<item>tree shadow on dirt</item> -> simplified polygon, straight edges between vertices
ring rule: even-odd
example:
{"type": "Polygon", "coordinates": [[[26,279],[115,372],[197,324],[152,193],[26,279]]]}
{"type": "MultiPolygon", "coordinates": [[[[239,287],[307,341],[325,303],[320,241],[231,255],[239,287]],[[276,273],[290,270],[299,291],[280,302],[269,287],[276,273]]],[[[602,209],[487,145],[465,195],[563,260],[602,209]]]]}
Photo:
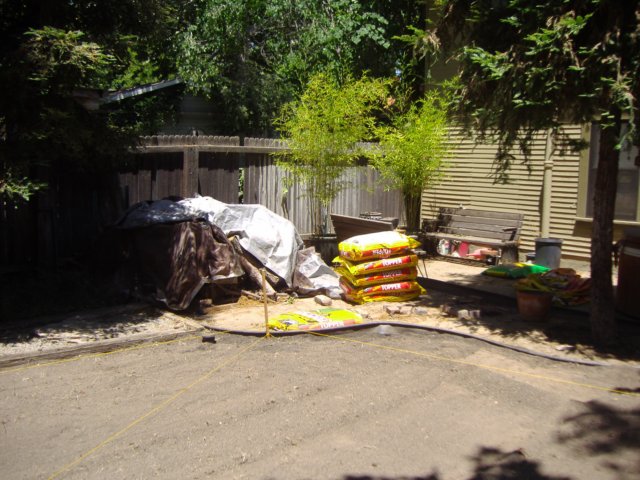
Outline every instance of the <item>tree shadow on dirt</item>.
{"type": "MultiPolygon", "coordinates": [[[[598,401],[591,401],[584,404],[582,412],[565,418],[562,431],[557,434],[558,443],[566,444],[578,451],[594,457],[601,457],[601,463],[603,467],[614,472],[617,478],[640,478],[640,419],[640,407],[630,409],[616,408],[598,401]]],[[[640,389],[619,388],[618,391],[638,392],[640,389]]]]}
{"type": "MultiPolygon", "coordinates": [[[[541,463],[527,458],[524,452],[518,449],[511,452],[505,452],[497,448],[483,447],[471,459],[474,464],[474,473],[466,480],[570,480],[571,477],[545,475],[540,471],[541,463]]],[[[343,480],[441,480],[440,475],[436,472],[423,475],[390,477],[386,476],[352,475],[345,476],[343,480]]]]}
{"type": "Polygon", "coordinates": [[[382,476],[356,475],[349,475],[344,477],[344,480],[440,480],[440,477],[436,474],[426,474],[428,475],[394,477],[382,476]]]}
{"type": "MultiPolygon", "coordinates": [[[[640,323],[626,322],[619,322],[618,344],[607,348],[594,345],[588,316],[586,312],[554,307],[545,321],[524,320],[519,313],[515,299],[437,280],[425,279],[420,283],[427,289],[427,295],[420,300],[426,306],[441,309],[451,323],[465,328],[474,333],[488,330],[492,334],[507,340],[525,339],[535,342],[554,344],[567,351],[575,351],[588,358],[595,359],[640,360],[640,323]],[[468,316],[458,314],[462,311],[470,312],[468,316]]],[[[472,278],[466,278],[469,285],[473,284],[472,278]]]]}
{"type": "Polygon", "coordinates": [[[163,312],[155,308],[136,304],[98,310],[93,310],[60,315],[58,318],[48,317],[40,322],[25,327],[15,326],[8,328],[0,328],[0,344],[11,344],[34,341],[44,339],[53,343],[82,338],[96,340],[102,340],[119,337],[124,334],[133,334],[143,332],[149,323],[163,316],[163,312]]]}
{"type": "Polygon", "coordinates": [[[36,323],[42,318],[107,307],[124,304],[134,300],[129,293],[113,283],[110,279],[98,276],[83,265],[76,262],[56,269],[48,269],[30,268],[13,271],[5,271],[0,273],[0,328],[27,326],[36,323]]]}

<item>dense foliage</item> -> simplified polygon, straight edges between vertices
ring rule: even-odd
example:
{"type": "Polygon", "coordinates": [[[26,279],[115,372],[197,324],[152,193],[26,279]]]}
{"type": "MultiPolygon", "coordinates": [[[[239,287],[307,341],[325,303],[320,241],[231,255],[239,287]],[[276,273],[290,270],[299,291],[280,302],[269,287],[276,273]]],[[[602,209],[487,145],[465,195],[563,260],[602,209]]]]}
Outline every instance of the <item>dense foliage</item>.
{"type": "Polygon", "coordinates": [[[173,99],[165,94],[129,100],[90,112],[77,101],[79,89],[89,89],[95,92],[130,87],[158,80],[172,72],[175,52],[171,38],[183,19],[188,19],[187,2],[151,0],[124,0],[108,2],[50,0],[46,2],[27,0],[5,0],[0,5],[0,78],[4,87],[0,95],[0,129],[2,133],[0,147],[0,196],[8,200],[27,199],[43,184],[36,178],[35,168],[51,165],[62,171],[81,168],[99,171],[125,158],[127,149],[140,134],[152,131],[165,121],[171,111],[173,99]]]}
{"type": "Polygon", "coordinates": [[[638,138],[637,94],[640,63],[638,15],[638,1],[583,0],[540,3],[532,0],[512,0],[503,2],[454,0],[447,3],[437,33],[443,44],[452,48],[461,64],[457,87],[458,99],[456,110],[472,129],[483,133],[496,135],[500,147],[496,172],[499,179],[507,180],[512,158],[509,151],[515,145],[527,153],[533,133],[550,128],[561,135],[563,122],[581,123],[600,119],[604,127],[613,126],[622,111],[633,118],[633,128],[630,134],[638,138]]]}
{"type": "Polygon", "coordinates": [[[110,2],[51,0],[3,0],[0,4],[0,79],[5,87],[0,95],[0,195],[4,198],[28,198],[39,187],[33,171],[38,165],[54,165],[58,168],[102,168],[126,158],[127,149],[139,135],[156,131],[173,115],[180,89],[132,98],[88,112],[76,101],[78,89],[114,90],[182,76],[188,91],[214,99],[218,121],[216,133],[260,136],[273,133],[272,120],[277,116],[281,106],[299,94],[313,74],[323,71],[338,80],[367,71],[373,76],[388,76],[401,71],[403,79],[416,79],[402,49],[392,47],[394,37],[404,32],[408,24],[420,24],[424,6],[411,0],[115,0],[110,2]]]}
{"type": "Polygon", "coordinates": [[[179,63],[180,75],[197,91],[216,98],[224,113],[225,124],[220,127],[230,133],[270,134],[272,121],[282,105],[301,92],[307,82],[315,73],[323,72],[340,82],[350,75],[358,76],[366,70],[373,76],[390,76],[401,64],[402,52],[390,48],[391,36],[405,25],[390,25],[387,16],[396,21],[405,19],[418,20],[420,11],[414,5],[403,17],[390,1],[318,0],[206,0],[195,23],[183,33],[179,63]]]}
{"type": "Polygon", "coordinates": [[[443,47],[459,61],[459,78],[455,89],[457,106],[456,111],[471,130],[496,139],[499,146],[496,164],[496,179],[506,181],[513,159],[512,148],[518,147],[527,155],[534,132],[549,129],[554,133],[557,143],[561,143],[563,122],[584,123],[599,121],[602,125],[598,168],[595,183],[595,200],[593,208],[591,317],[594,338],[603,343],[610,343],[615,338],[611,254],[619,147],[623,140],[620,135],[623,115],[630,119],[629,137],[638,144],[638,95],[640,85],[640,2],[631,0],[566,0],[554,2],[541,2],[533,0],[451,0],[443,2],[438,30],[430,32],[428,47],[443,47]]]}

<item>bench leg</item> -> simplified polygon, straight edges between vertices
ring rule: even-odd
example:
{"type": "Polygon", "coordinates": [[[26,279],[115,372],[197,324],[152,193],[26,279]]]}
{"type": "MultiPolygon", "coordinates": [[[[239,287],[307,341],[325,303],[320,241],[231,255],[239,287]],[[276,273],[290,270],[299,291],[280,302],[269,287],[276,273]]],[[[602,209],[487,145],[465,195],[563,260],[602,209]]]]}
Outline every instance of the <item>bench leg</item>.
{"type": "Polygon", "coordinates": [[[501,248],[500,263],[514,263],[518,262],[518,248],[515,246],[509,246],[501,248]]]}
{"type": "Polygon", "coordinates": [[[421,249],[414,249],[413,251],[418,257],[418,262],[417,267],[418,275],[424,278],[428,278],[428,275],[426,265],[427,252],[421,249]]]}

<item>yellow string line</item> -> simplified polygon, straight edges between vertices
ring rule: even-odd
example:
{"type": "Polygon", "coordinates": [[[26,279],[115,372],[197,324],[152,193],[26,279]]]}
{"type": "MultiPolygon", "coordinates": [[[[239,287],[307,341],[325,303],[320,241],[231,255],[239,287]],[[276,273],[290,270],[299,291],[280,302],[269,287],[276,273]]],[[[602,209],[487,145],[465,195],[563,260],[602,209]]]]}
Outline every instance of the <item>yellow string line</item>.
{"type": "Polygon", "coordinates": [[[632,392],[606,387],[566,380],[554,377],[525,372],[487,365],[479,364],[463,360],[449,358],[427,353],[414,351],[400,348],[361,341],[343,337],[315,332],[307,332],[313,335],[320,336],[342,341],[355,343],[367,346],[403,353],[407,353],[444,362],[448,362],[511,374],[518,375],[560,383],[588,388],[627,396],[640,397],[640,393],[632,392]]]}
{"type": "MultiPolygon", "coordinates": [[[[82,354],[68,358],[41,363],[29,364],[0,370],[0,374],[9,373],[28,369],[51,366],[89,358],[95,358],[129,351],[169,344],[186,340],[191,340],[203,337],[200,335],[193,335],[191,336],[179,337],[174,339],[163,341],[146,342],[133,346],[116,349],[106,352],[102,352],[90,354],[82,354]]],[[[231,333],[227,331],[219,331],[215,334],[220,334],[231,333]]]]}
{"type": "Polygon", "coordinates": [[[97,451],[115,440],[146,419],[156,414],[168,406],[192,388],[201,383],[223,368],[237,359],[242,355],[253,348],[266,337],[261,337],[246,347],[226,361],[210,370],[187,386],[181,389],[173,395],[130,423],[125,427],[113,434],[103,441],[54,473],[48,478],[51,480],[58,477],[65,472],[69,470],[97,451]]]}

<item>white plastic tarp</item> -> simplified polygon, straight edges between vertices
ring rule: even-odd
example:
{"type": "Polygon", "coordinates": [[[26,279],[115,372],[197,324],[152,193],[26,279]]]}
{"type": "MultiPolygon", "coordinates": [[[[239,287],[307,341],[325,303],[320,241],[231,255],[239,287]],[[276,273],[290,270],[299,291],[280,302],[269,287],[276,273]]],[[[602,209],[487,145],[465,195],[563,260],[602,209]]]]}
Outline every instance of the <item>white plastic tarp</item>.
{"type": "Polygon", "coordinates": [[[264,206],[255,204],[226,204],[210,197],[198,197],[182,200],[178,202],[192,212],[194,216],[202,217],[221,228],[227,236],[236,235],[243,249],[252,255],[268,269],[284,280],[290,288],[293,284],[293,275],[296,267],[298,251],[303,248],[303,242],[292,222],[276,214],[264,206]]]}
{"type": "Polygon", "coordinates": [[[337,273],[323,261],[313,247],[309,248],[298,251],[296,272],[294,274],[294,287],[297,292],[303,295],[308,295],[323,291],[332,297],[338,298],[340,294],[341,290],[339,286],[339,277],[337,273]]]}

